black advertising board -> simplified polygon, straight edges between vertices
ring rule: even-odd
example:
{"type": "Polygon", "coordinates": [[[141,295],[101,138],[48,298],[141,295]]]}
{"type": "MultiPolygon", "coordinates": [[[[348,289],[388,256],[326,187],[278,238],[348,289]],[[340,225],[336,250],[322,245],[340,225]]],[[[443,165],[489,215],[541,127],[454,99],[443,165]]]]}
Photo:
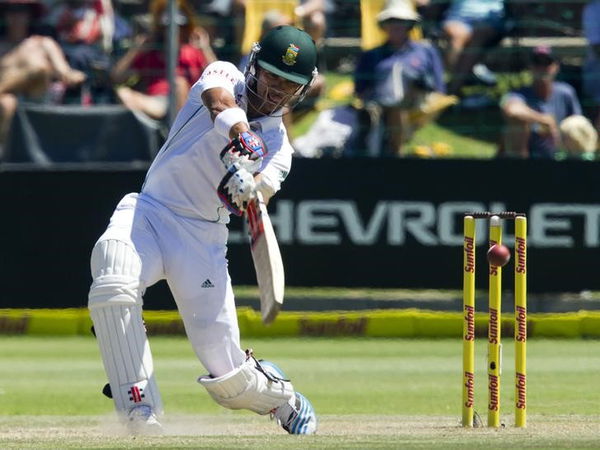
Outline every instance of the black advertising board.
{"type": "MultiPolygon", "coordinates": [[[[271,205],[271,218],[277,231],[284,256],[288,284],[300,286],[358,286],[459,289],[462,282],[462,220],[465,211],[516,211],[528,214],[529,290],[535,292],[577,291],[600,288],[600,279],[596,274],[596,261],[600,248],[600,187],[597,180],[600,165],[596,163],[506,160],[399,160],[355,159],[347,160],[295,161],[295,166],[276,202],[271,205]]],[[[484,282],[487,221],[478,221],[478,251],[479,287],[484,282]]],[[[504,242],[512,248],[513,223],[505,221],[504,242]]],[[[232,277],[245,284],[237,265],[233,266],[232,277]]],[[[245,250],[232,245],[230,251],[232,260],[245,250]]],[[[232,232],[232,241],[242,241],[242,233],[232,232]]],[[[505,283],[511,282],[510,270],[505,270],[505,283]]]]}
{"type": "MultiPolygon", "coordinates": [[[[571,292],[600,289],[596,266],[600,247],[600,196],[599,163],[507,160],[334,159],[314,160],[296,159],[282,190],[269,206],[272,221],[279,239],[286,270],[286,280],[289,286],[327,286],[461,289],[462,280],[462,218],[465,211],[514,211],[526,213],[528,218],[528,283],[530,292],[571,292]]],[[[112,210],[124,193],[139,190],[146,168],[133,169],[114,166],[39,170],[4,168],[0,173],[0,194],[2,202],[0,278],[2,282],[0,307],[83,306],[89,284],[89,254],[95,240],[106,226],[112,210]]],[[[230,227],[229,257],[232,280],[237,284],[255,284],[245,231],[236,217],[230,227]]],[[[480,220],[478,227],[478,286],[485,289],[487,224],[480,220]]],[[[173,308],[173,304],[164,300],[165,286],[149,290],[147,305],[152,308],[173,308]]],[[[512,248],[512,223],[505,223],[504,242],[512,248]]],[[[505,269],[505,283],[511,283],[510,270],[505,269]]]]}

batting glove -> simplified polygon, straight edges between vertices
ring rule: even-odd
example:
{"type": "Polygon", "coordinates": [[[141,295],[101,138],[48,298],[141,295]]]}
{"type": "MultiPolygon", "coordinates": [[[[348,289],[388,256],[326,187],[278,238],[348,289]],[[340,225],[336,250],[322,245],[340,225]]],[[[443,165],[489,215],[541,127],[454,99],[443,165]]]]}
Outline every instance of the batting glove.
{"type": "Polygon", "coordinates": [[[250,131],[246,131],[239,134],[236,138],[232,139],[220,153],[220,157],[227,170],[230,170],[235,164],[251,173],[257,172],[261,166],[263,157],[267,154],[266,146],[261,138],[256,134],[250,131]]]}
{"type": "Polygon", "coordinates": [[[236,215],[241,216],[246,209],[249,201],[255,197],[256,193],[256,184],[253,176],[248,170],[241,168],[236,164],[233,164],[221,181],[217,189],[218,196],[230,212],[236,215]]]}

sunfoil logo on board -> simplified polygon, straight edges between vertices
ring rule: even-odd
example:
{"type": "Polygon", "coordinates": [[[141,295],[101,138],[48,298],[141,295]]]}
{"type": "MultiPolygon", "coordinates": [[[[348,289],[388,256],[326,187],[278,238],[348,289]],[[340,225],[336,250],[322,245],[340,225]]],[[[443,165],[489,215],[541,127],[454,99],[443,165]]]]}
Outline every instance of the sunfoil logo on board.
{"type": "Polygon", "coordinates": [[[343,317],[336,320],[320,320],[300,319],[299,323],[300,327],[299,333],[303,336],[361,336],[365,335],[368,320],[366,317],[362,317],[355,319],[343,318],[343,317]]]}
{"type": "Polygon", "coordinates": [[[19,317],[0,316],[0,334],[26,334],[28,327],[30,318],[29,315],[24,315],[19,317]]]}

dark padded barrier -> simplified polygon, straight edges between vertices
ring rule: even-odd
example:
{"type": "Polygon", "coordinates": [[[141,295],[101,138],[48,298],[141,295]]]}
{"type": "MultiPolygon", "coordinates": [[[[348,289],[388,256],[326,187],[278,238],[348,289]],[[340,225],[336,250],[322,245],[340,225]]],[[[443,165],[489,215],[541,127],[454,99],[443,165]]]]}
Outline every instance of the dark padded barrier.
{"type": "MultiPolygon", "coordinates": [[[[383,159],[297,160],[283,190],[270,205],[271,215],[281,244],[288,286],[356,286],[460,289],[462,282],[462,212],[469,210],[512,210],[526,212],[529,217],[529,287],[532,292],[579,291],[585,289],[600,289],[597,265],[600,243],[600,164],[587,162],[442,160],[383,159]]],[[[0,307],[64,307],[85,305],[89,282],[89,254],[94,242],[107,225],[111,212],[123,194],[140,189],[147,166],[58,166],[42,169],[21,165],[0,165],[0,195],[2,211],[0,226],[0,307]]],[[[237,284],[255,284],[254,273],[242,222],[236,218],[231,227],[229,256],[232,279],[237,284]]],[[[158,309],[175,307],[162,284],[149,290],[145,301],[148,308],[158,309]]],[[[486,288],[485,250],[488,231],[481,228],[479,235],[479,288],[486,288]]],[[[510,245],[512,226],[507,224],[504,241],[510,245]]],[[[505,269],[505,284],[510,290],[511,272],[505,269]]]]}
{"type": "Polygon", "coordinates": [[[13,121],[8,142],[2,159],[8,162],[29,162],[46,165],[59,162],[140,161],[151,161],[158,151],[162,141],[158,123],[133,113],[123,106],[109,105],[86,107],[75,105],[28,105],[19,107],[13,121]]]}

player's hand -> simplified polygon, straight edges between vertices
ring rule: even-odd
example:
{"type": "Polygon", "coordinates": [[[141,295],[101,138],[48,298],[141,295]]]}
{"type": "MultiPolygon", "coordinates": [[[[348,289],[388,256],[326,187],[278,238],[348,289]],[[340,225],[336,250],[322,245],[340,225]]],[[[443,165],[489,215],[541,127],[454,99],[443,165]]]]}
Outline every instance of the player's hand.
{"type": "Polygon", "coordinates": [[[220,157],[228,172],[235,164],[252,174],[258,171],[261,166],[263,158],[267,153],[266,147],[262,139],[256,134],[251,131],[246,131],[239,134],[236,138],[232,139],[224,149],[220,152],[220,157]]]}
{"type": "Polygon", "coordinates": [[[249,201],[253,199],[256,195],[256,183],[252,174],[247,170],[238,166],[237,164],[233,164],[221,181],[217,189],[218,196],[231,213],[240,216],[246,210],[249,201]]]}

